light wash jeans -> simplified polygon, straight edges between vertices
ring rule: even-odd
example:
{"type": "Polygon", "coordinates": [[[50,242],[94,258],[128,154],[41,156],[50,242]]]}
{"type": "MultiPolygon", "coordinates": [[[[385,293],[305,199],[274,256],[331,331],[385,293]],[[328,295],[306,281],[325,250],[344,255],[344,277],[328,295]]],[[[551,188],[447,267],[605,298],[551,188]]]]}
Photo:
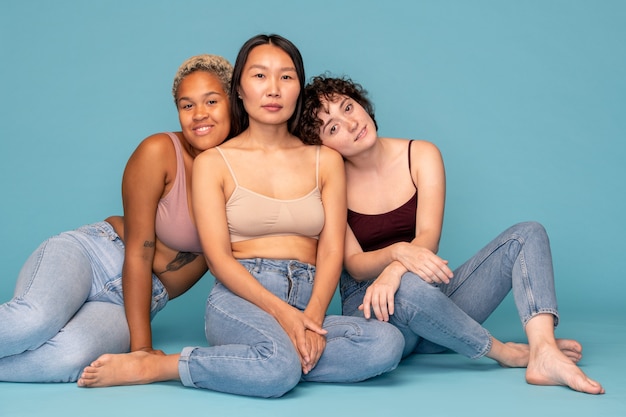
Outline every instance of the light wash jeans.
{"type": "MultiPolygon", "coordinates": [[[[129,351],[129,333],[124,310],[121,282],[121,274],[124,256],[124,245],[110,224],[102,222],[84,226],[76,230],[62,233],[47,240],[30,256],[20,272],[12,300],[0,305],[0,381],[23,382],[75,382],[85,367],[103,353],[120,353],[129,351]]],[[[168,302],[167,293],[158,279],[153,275],[152,316],[168,302]]]]}
{"type": "MultiPolygon", "coordinates": [[[[527,222],[514,225],[502,233],[470,259],[454,271],[454,277],[449,284],[436,285],[428,284],[415,274],[408,272],[404,274],[395,297],[395,312],[389,321],[402,332],[405,338],[404,357],[412,353],[436,353],[449,349],[471,358],[479,358],[489,352],[492,342],[490,333],[481,325],[497,307],[512,288],[515,302],[523,326],[534,316],[541,313],[548,313],[554,315],[555,327],[558,323],[558,314],[554,283],[551,253],[548,237],[542,225],[535,222],[527,222]]],[[[341,287],[343,314],[361,316],[358,307],[362,302],[366,290],[372,281],[358,282],[344,272],[341,279],[341,287]]]]}
{"type": "MultiPolygon", "coordinates": [[[[299,357],[293,344],[278,322],[270,315],[251,303],[237,296],[217,280],[208,298],[205,319],[205,331],[210,347],[188,347],[183,349],[179,362],[179,373],[182,383],[187,386],[249,396],[278,397],[293,389],[300,381],[331,382],[355,382],[364,380],[394,369],[400,361],[404,345],[403,336],[395,327],[387,323],[357,317],[339,316],[327,316],[322,327],[328,331],[326,348],[314,369],[306,375],[302,374],[299,357]]],[[[300,310],[305,308],[310,298],[314,280],[315,266],[289,260],[247,259],[240,261],[262,285],[274,294],[300,310]]]]}

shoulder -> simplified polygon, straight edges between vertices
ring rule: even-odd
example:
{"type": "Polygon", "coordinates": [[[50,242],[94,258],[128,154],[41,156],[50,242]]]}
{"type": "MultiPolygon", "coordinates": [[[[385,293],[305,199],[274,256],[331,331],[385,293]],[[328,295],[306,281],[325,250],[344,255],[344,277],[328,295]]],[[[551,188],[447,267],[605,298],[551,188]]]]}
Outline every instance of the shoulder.
{"type": "Polygon", "coordinates": [[[166,133],[157,133],[144,138],[133,153],[138,156],[155,157],[164,156],[176,151],[171,137],[166,133]]]}
{"type": "Polygon", "coordinates": [[[344,173],[344,161],[342,156],[335,150],[330,148],[323,145],[315,145],[315,152],[318,152],[319,148],[319,169],[322,176],[330,175],[333,176],[339,173],[344,173]]]}
{"type": "Polygon", "coordinates": [[[429,141],[420,139],[394,138],[380,137],[378,140],[385,142],[390,146],[397,148],[407,149],[409,145],[409,142],[411,142],[411,150],[412,154],[415,149],[426,152],[439,152],[438,147],[433,143],[429,141]]]}
{"type": "Polygon", "coordinates": [[[199,154],[194,160],[193,165],[193,173],[192,175],[196,182],[206,183],[208,181],[213,181],[218,178],[222,181],[229,176],[228,171],[229,173],[228,163],[224,156],[219,152],[222,148],[220,145],[220,150],[213,148],[208,149],[199,154]]]}
{"type": "Polygon", "coordinates": [[[435,144],[431,142],[426,140],[414,139],[390,139],[399,142],[404,142],[401,146],[408,148],[410,141],[410,154],[411,160],[422,160],[425,158],[434,158],[441,159],[441,153],[439,149],[435,144]]]}
{"type": "Polygon", "coordinates": [[[224,161],[217,147],[214,148],[210,148],[202,152],[196,157],[194,161],[194,165],[214,164],[217,161],[224,161]]]}
{"type": "Polygon", "coordinates": [[[314,147],[319,149],[320,158],[320,162],[324,161],[328,161],[328,163],[335,164],[339,164],[343,165],[343,159],[340,153],[329,147],[322,145],[314,145],[314,147]]]}

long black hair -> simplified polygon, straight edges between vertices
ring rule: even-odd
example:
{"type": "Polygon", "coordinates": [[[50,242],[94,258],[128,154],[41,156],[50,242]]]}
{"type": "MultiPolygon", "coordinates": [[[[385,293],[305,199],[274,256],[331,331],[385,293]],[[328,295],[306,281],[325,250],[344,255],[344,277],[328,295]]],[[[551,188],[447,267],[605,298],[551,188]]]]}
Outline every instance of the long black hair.
{"type": "Polygon", "coordinates": [[[237,136],[249,126],[249,117],[245,109],[241,100],[237,99],[243,70],[250,53],[257,46],[268,44],[276,46],[286,52],[293,61],[300,85],[300,89],[295,110],[293,114],[288,121],[288,129],[291,134],[295,134],[299,130],[300,116],[303,104],[303,92],[305,80],[305,71],[302,57],[298,49],[292,42],[281,36],[276,34],[265,35],[259,34],[246,41],[240,50],[236,59],[234,67],[231,85],[231,99],[230,103],[231,111],[231,128],[230,137],[237,136]]]}

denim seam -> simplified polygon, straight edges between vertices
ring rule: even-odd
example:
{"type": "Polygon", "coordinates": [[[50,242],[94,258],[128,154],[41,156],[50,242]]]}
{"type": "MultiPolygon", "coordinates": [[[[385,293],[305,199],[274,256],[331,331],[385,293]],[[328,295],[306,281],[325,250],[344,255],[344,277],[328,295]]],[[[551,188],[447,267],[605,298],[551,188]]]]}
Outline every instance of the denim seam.
{"type": "MultiPolygon", "coordinates": [[[[266,361],[275,356],[277,351],[276,344],[271,337],[267,336],[267,334],[261,329],[256,328],[255,331],[257,331],[265,337],[266,337],[267,341],[271,342],[272,347],[270,355],[260,355],[256,358],[253,359],[249,358],[240,358],[229,356],[222,356],[231,360],[237,360],[248,361],[252,360],[257,361],[266,361]]],[[[228,318],[244,325],[248,328],[251,328],[248,324],[242,321],[238,318],[230,314],[226,311],[220,308],[209,300],[208,299],[207,303],[210,307],[221,313],[228,318]]],[[[217,358],[218,356],[214,356],[217,358]]]]}
{"type": "MultiPolygon", "coordinates": [[[[402,304],[406,304],[406,301],[397,303],[398,310],[413,311],[418,310],[423,314],[420,314],[420,318],[422,317],[444,334],[449,336],[453,336],[453,334],[449,332],[447,327],[440,326],[440,322],[433,319],[433,316],[426,311],[412,304],[411,309],[402,308],[402,304]]],[[[470,347],[473,350],[479,352],[471,356],[464,354],[463,355],[469,358],[474,359],[482,357],[490,350],[491,344],[491,336],[489,332],[481,326],[487,337],[487,341],[486,345],[482,347],[476,346],[468,340],[466,340],[456,337],[454,339],[463,343],[470,347]]],[[[422,336],[416,333],[420,338],[424,336],[422,336]]]]}

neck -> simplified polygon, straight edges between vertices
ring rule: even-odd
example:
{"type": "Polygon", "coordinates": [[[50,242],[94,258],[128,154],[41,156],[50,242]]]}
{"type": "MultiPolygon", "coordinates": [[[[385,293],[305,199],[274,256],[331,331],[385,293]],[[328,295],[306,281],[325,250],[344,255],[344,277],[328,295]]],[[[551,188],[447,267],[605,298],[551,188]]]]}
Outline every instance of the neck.
{"type": "Polygon", "coordinates": [[[345,158],[346,169],[357,171],[366,171],[384,169],[385,154],[386,148],[386,144],[384,138],[377,137],[373,145],[369,148],[355,155],[345,158]]]}
{"type": "Polygon", "coordinates": [[[301,141],[296,137],[294,136],[288,131],[287,124],[272,125],[256,123],[252,121],[249,126],[240,136],[245,139],[249,143],[253,143],[260,147],[269,148],[281,148],[293,143],[294,140],[301,141]]]}

